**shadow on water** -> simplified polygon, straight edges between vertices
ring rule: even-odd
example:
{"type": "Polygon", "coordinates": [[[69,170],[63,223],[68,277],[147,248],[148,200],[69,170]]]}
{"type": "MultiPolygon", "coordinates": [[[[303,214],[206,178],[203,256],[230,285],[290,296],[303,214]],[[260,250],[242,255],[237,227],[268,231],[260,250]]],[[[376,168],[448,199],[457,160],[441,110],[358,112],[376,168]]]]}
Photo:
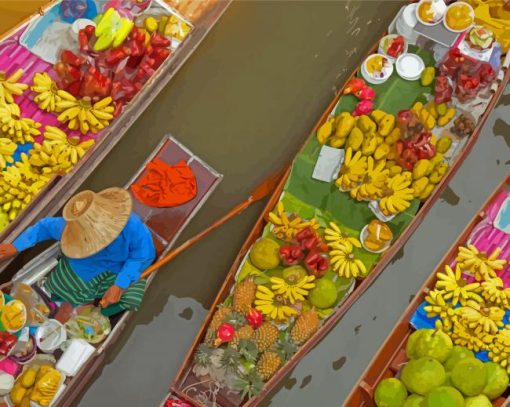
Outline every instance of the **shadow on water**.
{"type": "Polygon", "coordinates": [[[312,375],[308,375],[304,377],[300,386],[300,389],[302,389],[306,387],[307,385],[311,383],[312,379],[312,375]]]}
{"type": "Polygon", "coordinates": [[[332,363],[332,366],[333,370],[337,371],[341,369],[345,364],[347,359],[344,355],[337,360],[332,363]]]}
{"type": "Polygon", "coordinates": [[[510,124],[501,119],[497,119],[493,128],[493,133],[494,131],[495,136],[502,137],[509,148],[510,146],[510,124]]]}
{"type": "Polygon", "coordinates": [[[460,197],[456,194],[450,186],[447,186],[440,198],[442,200],[450,205],[454,206],[458,205],[460,201],[460,197]]]}
{"type": "Polygon", "coordinates": [[[186,307],[180,314],[179,312],[179,317],[180,317],[186,320],[191,320],[191,319],[193,316],[193,309],[190,307],[186,307]]]}

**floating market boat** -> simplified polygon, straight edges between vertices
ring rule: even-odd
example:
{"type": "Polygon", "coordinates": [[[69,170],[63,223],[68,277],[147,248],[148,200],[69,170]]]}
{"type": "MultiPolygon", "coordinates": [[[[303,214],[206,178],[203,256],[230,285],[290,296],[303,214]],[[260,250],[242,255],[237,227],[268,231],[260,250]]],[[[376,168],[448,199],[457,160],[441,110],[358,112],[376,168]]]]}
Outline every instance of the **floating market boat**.
{"type": "Polygon", "coordinates": [[[184,405],[233,407],[257,405],[329,331],[379,275],[419,225],[474,145],[488,116],[495,106],[510,78],[510,58],[493,33],[475,24],[474,14],[466,3],[454,2],[445,10],[433,11],[437,22],[418,21],[419,9],[426,1],[403,8],[390,26],[389,33],[379,40],[324,113],[278,187],[244,244],[171,386],[166,406],[184,405]]]}
{"type": "MultiPolygon", "coordinates": [[[[109,348],[116,342],[134,313],[130,311],[107,318],[99,314],[99,308],[87,307],[64,311],[49,299],[43,288],[46,274],[54,269],[60,255],[59,245],[55,244],[20,269],[12,280],[0,287],[6,299],[16,298],[24,302],[27,311],[24,325],[27,336],[23,339],[23,331],[19,336],[17,345],[24,344],[22,350],[14,349],[14,353],[0,365],[0,377],[8,370],[9,374],[16,377],[16,383],[22,382],[26,372],[31,369],[36,372],[42,364],[49,366],[57,372],[58,381],[58,389],[50,394],[49,403],[42,406],[68,406],[75,405],[76,399],[84,390],[93,376],[103,365],[109,348]],[[74,345],[69,347],[62,353],[58,331],[58,312],[72,313],[63,318],[68,320],[61,329],[66,332],[63,339],[73,339],[74,345]],[[36,340],[38,332],[45,320],[57,325],[56,328],[44,334],[44,340],[36,340]],[[51,344],[42,346],[42,342],[51,344]]],[[[145,163],[126,186],[127,190],[148,172],[147,165],[153,162],[162,162],[169,165],[185,162],[194,174],[197,185],[197,195],[185,204],[168,208],[155,208],[147,206],[138,200],[133,194],[133,209],[141,218],[152,233],[158,258],[164,256],[170,249],[182,231],[215,189],[223,177],[172,137],[165,137],[145,163]]],[[[4,397],[0,397],[0,402],[4,401],[11,405],[24,405],[19,400],[29,389],[20,384],[4,397]],[[15,394],[19,387],[25,388],[22,394],[15,394]]],[[[148,279],[148,285],[152,282],[155,272],[148,279]]]]}
{"type": "Polygon", "coordinates": [[[2,105],[0,175],[0,213],[1,241],[11,242],[27,227],[37,219],[55,214],[59,209],[120,140],[135,121],[176,73],[225,11],[230,2],[213,0],[180,2],[163,0],[110,2],[91,0],[56,0],[0,37],[0,86],[4,95],[2,105]],[[69,144],[80,144],[79,154],[65,156],[69,144]],[[13,186],[12,178],[20,181],[13,191],[13,186]]]}
{"type": "MultiPolygon", "coordinates": [[[[510,176],[497,189],[470,222],[446,254],[430,277],[423,285],[375,356],[344,404],[346,406],[375,406],[374,393],[379,383],[383,380],[401,375],[402,369],[408,362],[406,348],[410,335],[424,329],[435,329],[439,321],[455,345],[469,347],[482,362],[493,361],[503,365],[503,373],[508,373],[508,359],[501,356],[500,348],[507,351],[508,342],[502,345],[501,339],[508,333],[508,303],[498,303],[493,295],[499,293],[507,294],[510,253],[509,209],[510,205],[510,176]],[[482,332],[475,333],[475,329],[466,329],[465,313],[482,302],[493,311],[494,321],[498,324],[489,341],[479,339],[482,332]],[[457,319],[450,328],[445,317],[437,315],[431,308],[437,298],[438,284],[441,286],[441,281],[454,284],[450,287],[443,285],[444,309],[457,310],[449,316],[457,319]],[[466,269],[463,264],[470,254],[486,260],[494,253],[493,260],[498,261],[489,265],[495,271],[489,275],[476,276],[480,271],[474,265],[466,269]],[[458,291],[467,286],[469,294],[460,298],[460,307],[453,306],[454,296],[447,296],[451,288],[455,289],[461,283],[458,291]],[[482,285],[468,286],[478,280],[482,285]],[[455,276],[451,280],[448,275],[455,276]],[[467,299],[474,300],[471,304],[467,299]]],[[[508,379],[505,385],[491,397],[494,406],[502,406],[510,395],[508,388],[508,379]]]]}

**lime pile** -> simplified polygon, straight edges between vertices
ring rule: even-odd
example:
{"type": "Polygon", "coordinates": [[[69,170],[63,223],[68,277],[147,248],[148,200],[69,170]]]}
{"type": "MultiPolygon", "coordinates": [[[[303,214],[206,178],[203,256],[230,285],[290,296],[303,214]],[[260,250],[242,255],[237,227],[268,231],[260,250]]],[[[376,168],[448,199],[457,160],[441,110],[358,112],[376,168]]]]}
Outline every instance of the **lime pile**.
{"type": "Polygon", "coordinates": [[[406,347],[406,352],[409,362],[403,367],[398,378],[388,378],[381,381],[376,387],[374,397],[375,404],[379,407],[492,407],[492,402],[504,393],[509,384],[509,378],[504,368],[493,362],[484,363],[476,358],[472,351],[460,346],[454,346],[449,336],[442,331],[429,329],[416,330],[409,338],[406,347]]]}

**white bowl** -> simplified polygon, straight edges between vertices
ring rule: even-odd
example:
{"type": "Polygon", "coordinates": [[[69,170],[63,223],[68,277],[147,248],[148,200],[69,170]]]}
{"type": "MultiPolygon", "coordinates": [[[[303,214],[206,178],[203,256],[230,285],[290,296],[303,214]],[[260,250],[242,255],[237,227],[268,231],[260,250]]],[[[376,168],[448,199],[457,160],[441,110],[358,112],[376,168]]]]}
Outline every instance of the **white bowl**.
{"type": "Polygon", "coordinates": [[[443,18],[444,25],[449,31],[457,33],[461,33],[469,30],[474,26],[475,22],[475,13],[473,7],[468,3],[462,1],[458,1],[448,6],[447,11],[444,15],[443,18]],[[457,7],[460,5],[464,5],[468,7],[469,7],[471,16],[472,16],[472,24],[467,27],[463,29],[457,30],[454,29],[448,26],[446,18],[449,8],[457,7]]]}
{"type": "Polygon", "coordinates": [[[58,321],[54,319],[49,319],[38,328],[35,334],[35,339],[37,347],[42,351],[46,353],[51,353],[60,347],[60,346],[67,338],[67,334],[64,326],[58,321]]]}
{"type": "Polygon", "coordinates": [[[363,228],[360,233],[360,241],[362,245],[363,248],[369,252],[373,253],[378,254],[385,252],[391,245],[391,240],[386,242],[385,244],[380,250],[376,251],[370,249],[366,247],[364,241],[366,238],[368,234],[368,224],[363,227],[363,228]]]}
{"type": "Polygon", "coordinates": [[[362,65],[361,70],[364,79],[368,82],[372,84],[381,84],[387,81],[391,76],[394,70],[392,61],[386,56],[382,54],[373,54],[366,58],[362,65]],[[381,56],[386,59],[389,63],[382,69],[385,74],[384,78],[376,77],[369,73],[367,69],[367,62],[372,58],[376,56],[381,56]]]}
{"type": "Polygon", "coordinates": [[[406,53],[401,55],[397,60],[395,64],[398,75],[402,78],[406,80],[413,81],[420,79],[422,73],[425,68],[425,64],[422,58],[415,54],[410,53],[406,53]]]}
{"type": "Polygon", "coordinates": [[[437,21],[432,23],[426,21],[421,19],[419,15],[419,10],[421,5],[425,3],[432,3],[432,0],[420,0],[415,10],[415,15],[418,21],[423,24],[427,26],[433,26],[437,25],[442,22],[445,13],[444,12],[442,16],[438,17],[437,21]]]}
{"type": "Polygon", "coordinates": [[[406,36],[395,34],[391,34],[384,36],[379,43],[378,52],[378,53],[383,55],[387,57],[391,62],[395,62],[396,58],[389,55],[386,52],[383,48],[383,43],[387,40],[393,39],[398,37],[400,36],[404,38],[404,47],[403,51],[401,55],[407,53],[408,49],[408,42],[405,37],[406,36]]]}

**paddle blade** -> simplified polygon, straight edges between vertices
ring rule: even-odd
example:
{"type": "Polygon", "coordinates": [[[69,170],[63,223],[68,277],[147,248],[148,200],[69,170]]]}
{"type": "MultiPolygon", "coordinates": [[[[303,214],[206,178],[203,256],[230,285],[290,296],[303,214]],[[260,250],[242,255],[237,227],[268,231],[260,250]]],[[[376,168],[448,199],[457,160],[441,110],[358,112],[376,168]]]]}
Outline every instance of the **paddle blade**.
{"type": "Polygon", "coordinates": [[[252,193],[250,197],[251,201],[256,201],[265,198],[275,190],[282,177],[283,177],[287,169],[287,168],[280,170],[274,174],[265,179],[252,193]]]}

